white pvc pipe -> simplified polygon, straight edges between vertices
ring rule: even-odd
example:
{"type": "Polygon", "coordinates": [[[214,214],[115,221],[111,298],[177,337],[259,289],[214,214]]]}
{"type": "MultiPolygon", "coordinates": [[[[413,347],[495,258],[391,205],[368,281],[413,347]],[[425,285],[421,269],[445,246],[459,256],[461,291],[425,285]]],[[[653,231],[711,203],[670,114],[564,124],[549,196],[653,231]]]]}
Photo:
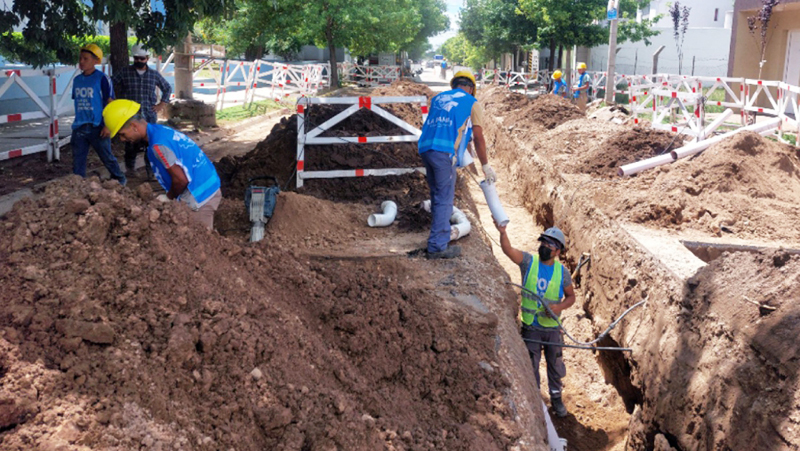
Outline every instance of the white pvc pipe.
{"type": "Polygon", "coordinates": [[[672,154],[668,153],[622,166],[618,169],[618,176],[632,175],[645,170],[666,164],[674,162],[676,158],[673,158],[672,154]]]}
{"type": "Polygon", "coordinates": [[[394,222],[397,212],[397,205],[392,201],[384,201],[381,205],[382,214],[373,214],[368,217],[368,225],[371,227],[385,227],[390,225],[394,222]]]}
{"type": "Polygon", "coordinates": [[[707,137],[723,124],[725,120],[733,114],[733,109],[728,108],[703,131],[703,136],[707,137]]]}
{"type": "Polygon", "coordinates": [[[699,142],[690,144],[671,152],[673,158],[678,159],[694,155],[701,152],[710,146],[718,143],[738,133],[745,131],[752,131],[758,133],[767,132],[777,127],[780,122],[780,118],[775,118],[768,121],[751,125],[699,142]]]}
{"type": "Polygon", "coordinates": [[[502,226],[506,226],[510,221],[503,209],[502,204],[497,193],[495,184],[488,184],[485,180],[480,182],[480,186],[483,192],[492,215],[496,222],[502,226]]]}
{"type": "Polygon", "coordinates": [[[452,241],[457,240],[469,234],[471,230],[471,225],[465,214],[459,208],[453,207],[453,213],[450,219],[451,225],[451,235],[450,240],[452,241]]]}

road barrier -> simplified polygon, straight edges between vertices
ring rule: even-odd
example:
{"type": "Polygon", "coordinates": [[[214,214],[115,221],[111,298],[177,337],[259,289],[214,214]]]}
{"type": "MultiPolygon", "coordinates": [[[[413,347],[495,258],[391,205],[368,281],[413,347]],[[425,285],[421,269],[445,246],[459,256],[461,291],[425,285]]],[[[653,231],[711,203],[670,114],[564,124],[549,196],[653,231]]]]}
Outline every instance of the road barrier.
{"type": "Polygon", "coordinates": [[[370,176],[398,175],[415,172],[426,173],[423,167],[411,168],[357,169],[318,171],[305,171],[305,150],[308,145],[342,144],[347,143],[361,144],[403,142],[417,142],[421,134],[420,130],[383,109],[379,105],[398,103],[410,103],[419,105],[423,121],[427,118],[428,108],[427,104],[428,100],[425,96],[414,96],[412,97],[337,97],[321,98],[303,97],[298,100],[297,107],[298,120],[297,126],[296,181],[298,189],[303,186],[304,180],[318,178],[340,178],[370,176]],[[361,109],[365,108],[382,117],[410,133],[406,135],[384,136],[323,137],[319,136],[334,126],[361,109]],[[351,105],[345,110],[310,130],[306,131],[306,112],[309,106],[315,104],[326,104],[351,105]]]}
{"type": "Polygon", "coordinates": [[[401,78],[401,66],[376,66],[356,65],[349,63],[339,63],[338,68],[341,81],[345,82],[354,83],[360,86],[366,86],[373,87],[390,84],[395,81],[401,78]]]}

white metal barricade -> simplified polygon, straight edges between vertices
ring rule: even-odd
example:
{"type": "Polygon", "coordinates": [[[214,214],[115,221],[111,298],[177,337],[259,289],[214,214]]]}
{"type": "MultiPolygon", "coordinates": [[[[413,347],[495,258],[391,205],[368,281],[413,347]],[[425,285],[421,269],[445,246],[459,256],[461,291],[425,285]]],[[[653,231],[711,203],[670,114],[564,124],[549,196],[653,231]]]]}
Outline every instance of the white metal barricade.
{"type": "Polygon", "coordinates": [[[428,108],[427,104],[428,100],[425,96],[414,96],[412,97],[344,97],[316,98],[304,97],[299,99],[297,105],[297,151],[296,155],[297,163],[296,179],[298,188],[302,187],[304,180],[318,178],[340,178],[370,176],[398,175],[415,172],[426,173],[423,167],[411,168],[359,169],[316,171],[305,171],[305,150],[307,145],[315,145],[351,143],[362,144],[400,142],[416,142],[421,134],[420,130],[378,106],[395,103],[411,103],[419,105],[423,121],[427,118],[428,108]],[[362,108],[368,109],[410,133],[409,135],[389,136],[322,137],[320,135],[356,112],[362,108]],[[306,109],[313,104],[327,104],[350,105],[348,108],[309,131],[305,131],[306,123],[306,109]]]}
{"type": "Polygon", "coordinates": [[[778,102],[773,95],[769,88],[773,88],[777,91],[781,83],[778,81],[767,81],[761,80],[745,79],[745,93],[746,103],[744,109],[749,112],[760,113],[764,113],[777,116],[779,112],[778,102]],[[761,107],[756,104],[762,97],[766,99],[769,105],[768,107],[761,107]]]}
{"type": "Polygon", "coordinates": [[[788,143],[783,137],[783,133],[787,131],[792,131],[795,135],[795,146],[800,148],[800,87],[791,85],[781,82],[779,85],[779,114],[780,122],[778,128],[778,138],[781,142],[788,143]]]}

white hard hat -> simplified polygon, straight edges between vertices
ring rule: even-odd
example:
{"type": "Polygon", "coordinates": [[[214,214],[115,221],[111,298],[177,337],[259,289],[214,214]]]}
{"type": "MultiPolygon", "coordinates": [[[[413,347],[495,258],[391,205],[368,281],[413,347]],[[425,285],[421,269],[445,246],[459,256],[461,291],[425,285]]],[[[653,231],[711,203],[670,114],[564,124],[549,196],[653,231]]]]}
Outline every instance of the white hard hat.
{"type": "Polygon", "coordinates": [[[149,56],[148,52],[141,44],[137,44],[133,46],[132,51],[132,56],[137,57],[145,57],[149,56]]]}

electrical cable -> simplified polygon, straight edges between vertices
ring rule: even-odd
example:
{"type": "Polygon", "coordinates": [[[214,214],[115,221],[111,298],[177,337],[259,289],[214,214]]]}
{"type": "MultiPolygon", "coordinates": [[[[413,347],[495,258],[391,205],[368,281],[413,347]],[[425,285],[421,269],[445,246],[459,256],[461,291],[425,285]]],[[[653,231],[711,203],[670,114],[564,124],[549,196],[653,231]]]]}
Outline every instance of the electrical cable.
{"type": "Polygon", "coordinates": [[[555,343],[523,338],[523,342],[559,347],[563,347],[577,349],[597,351],[597,350],[606,351],[613,351],[632,352],[632,348],[614,347],[585,346],[565,344],[563,343],[555,343]]]}

